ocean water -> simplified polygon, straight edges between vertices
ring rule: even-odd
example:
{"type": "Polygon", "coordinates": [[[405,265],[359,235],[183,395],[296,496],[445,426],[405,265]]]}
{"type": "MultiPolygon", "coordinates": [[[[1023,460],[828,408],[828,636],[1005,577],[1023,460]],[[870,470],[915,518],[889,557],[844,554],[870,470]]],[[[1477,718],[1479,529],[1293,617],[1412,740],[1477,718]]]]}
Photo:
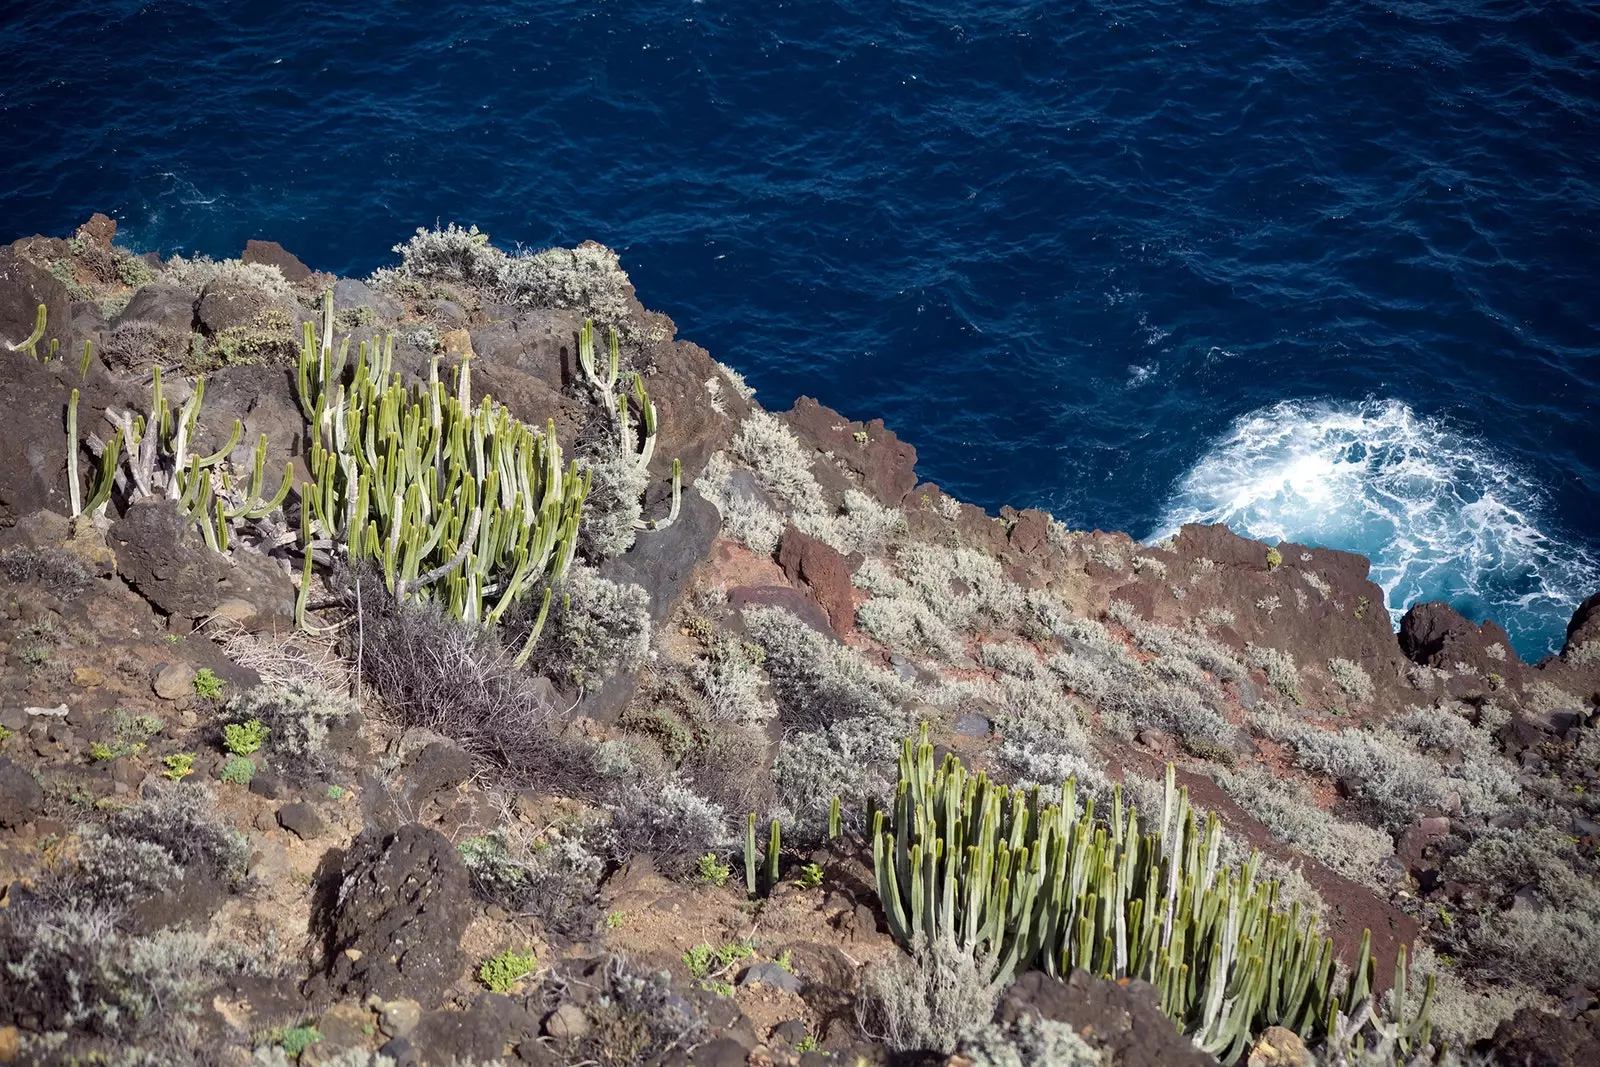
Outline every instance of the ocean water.
{"type": "Polygon", "coordinates": [[[880,416],[918,447],[922,476],[983,505],[1047,506],[1069,523],[1155,537],[1192,518],[1369,554],[1395,612],[1418,598],[1447,598],[1473,618],[1496,617],[1530,658],[1558,646],[1572,605],[1600,585],[1600,357],[1600,9],[1576,2],[1278,2],[818,0],[745,4],[714,0],[435,0],[364,4],[67,0],[5,7],[0,20],[0,237],[66,231],[96,209],[114,215],[134,248],[233,255],[250,236],[277,239],[317,268],[364,274],[420,224],[476,223],[509,248],[597,239],[618,248],[645,301],[750,379],[771,408],[806,392],[855,417],[880,416]]]}

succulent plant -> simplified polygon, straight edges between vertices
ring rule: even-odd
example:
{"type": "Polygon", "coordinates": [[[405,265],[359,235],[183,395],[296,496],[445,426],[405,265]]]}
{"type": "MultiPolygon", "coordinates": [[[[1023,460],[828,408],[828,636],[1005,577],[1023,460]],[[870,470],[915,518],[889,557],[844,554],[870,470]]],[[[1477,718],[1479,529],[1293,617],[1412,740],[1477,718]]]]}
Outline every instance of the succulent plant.
{"type": "MultiPolygon", "coordinates": [[[[1342,1006],[1366,1006],[1375,965],[1365,936],[1352,977],[1342,991],[1336,988],[1332,940],[1320,935],[1317,916],[1279,907],[1277,882],[1258,882],[1259,853],[1234,870],[1220,867],[1221,824],[1213,812],[1202,826],[1168,766],[1163,809],[1156,827],[1142,828],[1136,809],[1124,809],[1120,787],[1115,790],[1109,819],[1097,819],[1092,797],[1080,808],[1073,779],[1063,784],[1060,804],[1043,804],[1039,789],[1010,788],[973,773],[951,754],[936,768],[925,724],[918,740],[905,739],[892,811],[874,811],[871,826],[878,889],[893,935],[904,944],[932,938],[995,958],[998,981],[1031,966],[1055,975],[1079,968],[1107,978],[1143,978],[1156,986],[1163,1010],[1208,1051],[1229,1063],[1239,1060],[1253,1036],[1270,1025],[1286,1026],[1309,1040],[1335,1035],[1342,1006]]],[[[1399,958],[1393,1040],[1405,1049],[1428,1042],[1432,979],[1418,1006],[1405,1001],[1403,949],[1399,958]]]]}
{"type": "MultiPolygon", "coordinates": [[[[321,336],[306,322],[298,370],[300,402],[315,432],[309,461],[314,482],[303,487],[310,518],[303,526],[308,549],[342,543],[352,558],[373,560],[395,597],[438,597],[452,614],[469,622],[496,623],[519,597],[544,584],[546,612],[551,585],[560,582],[574,557],[578,522],[590,482],[573,463],[565,468],[552,421],[542,431],[516,419],[506,407],[487,398],[472,404],[470,357],[455,368],[453,389],[440,380],[437,356],[426,383],[406,387],[392,367],[392,338],[361,344],[353,368],[349,366],[349,337],[334,348],[331,292],[324,295],[321,336]]],[[[536,624],[523,653],[524,658],[540,630],[536,624]]]]}

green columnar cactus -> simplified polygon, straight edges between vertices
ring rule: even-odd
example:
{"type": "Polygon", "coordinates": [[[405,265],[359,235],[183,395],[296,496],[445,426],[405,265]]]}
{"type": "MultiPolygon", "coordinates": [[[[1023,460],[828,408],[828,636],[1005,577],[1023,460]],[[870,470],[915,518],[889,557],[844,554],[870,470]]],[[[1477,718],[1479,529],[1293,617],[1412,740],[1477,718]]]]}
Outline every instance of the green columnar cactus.
{"type": "MultiPolygon", "coordinates": [[[[903,943],[938,938],[965,950],[993,954],[999,981],[1034,965],[1056,975],[1078,967],[1108,978],[1142,977],[1155,985],[1164,1010],[1206,1050],[1233,1064],[1247,1050],[1251,1037],[1269,1025],[1283,1025],[1310,1039],[1330,1034],[1340,1006],[1367,1000],[1374,965],[1364,940],[1357,967],[1341,997],[1335,992],[1332,941],[1319,934],[1317,916],[1303,918],[1298,905],[1281,910],[1276,882],[1258,883],[1259,854],[1234,871],[1219,868],[1221,826],[1214,813],[1201,826],[1169,765],[1161,820],[1153,830],[1142,830],[1136,809],[1124,809],[1120,786],[1114,792],[1110,818],[1096,820],[1092,798],[1079,810],[1074,780],[1064,782],[1060,804],[1044,804],[1039,789],[1014,789],[970,773],[951,755],[936,770],[925,725],[918,743],[903,741],[899,784],[890,810],[873,812],[871,825],[877,886],[893,935],[903,943]]],[[[1414,1017],[1404,1018],[1397,1038],[1425,1040],[1430,994],[1414,1017]]]]}
{"type": "Polygon", "coordinates": [[[745,878],[748,895],[753,898],[757,895],[757,866],[756,839],[755,830],[757,818],[756,814],[752,812],[747,815],[744,850],[745,872],[745,878]]]}
{"type": "Polygon", "coordinates": [[[31,358],[38,359],[36,347],[43,336],[47,323],[47,308],[45,304],[39,304],[37,308],[35,327],[28,337],[19,343],[6,343],[5,347],[10,351],[21,351],[27,353],[31,358]]]}
{"type": "Polygon", "coordinates": [[[780,823],[775,817],[771,822],[767,849],[765,857],[765,874],[767,891],[769,892],[779,883],[780,867],[780,823]]]}
{"type": "MultiPolygon", "coordinates": [[[[603,409],[610,413],[616,425],[619,454],[641,471],[645,470],[653,459],[658,431],[658,413],[655,403],[650,399],[641,375],[635,373],[632,382],[632,403],[627,391],[618,392],[620,349],[616,329],[610,331],[609,357],[604,373],[597,367],[594,346],[594,329],[591,321],[585,320],[579,334],[578,361],[585,378],[596,392],[603,409]]],[[[672,497],[669,513],[663,518],[654,520],[634,519],[634,528],[644,530],[661,530],[671,525],[678,518],[681,501],[681,462],[675,458],[672,467],[672,497]]]]}
{"type": "Polygon", "coordinates": [[[838,842],[843,835],[842,824],[841,799],[837,794],[830,799],[828,831],[829,842],[838,842]]]}
{"type": "Polygon", "coordinates": [[[436,597],[455,615],[469,622],[496,623],[519,597],[543,583],[559,582],[572,562],[580,513],[590,482],[573,464],[564,469],[552,422],[542,431],[514,418],[508,409],[487,397],[473,405],[470,360],[457,367],[453,390],[441,382],[436,358],[427,382],[407,388],[392,367],[392,338],[361,345],[352,368],[348,336],[334,348],[331,293],[324,296],[321,337],[307,322],[297,371],[302,409],[315,431],[308,465],[314,479],[305,501],[312,514],[305,547],[343,544],[352,558],[372,560],[379,567],[389,591],[402,600],[411,595],[436,597]]]}

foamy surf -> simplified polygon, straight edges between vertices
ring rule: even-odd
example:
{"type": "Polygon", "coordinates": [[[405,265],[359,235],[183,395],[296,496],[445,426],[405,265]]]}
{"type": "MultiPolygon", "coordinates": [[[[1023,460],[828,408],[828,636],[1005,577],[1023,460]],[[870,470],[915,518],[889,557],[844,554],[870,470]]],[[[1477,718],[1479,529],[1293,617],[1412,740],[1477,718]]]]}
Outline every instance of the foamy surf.
{"type": "Polygon", "coordinates": [[[1286,401],[1241,417],[1180,481],[1155,537],[1165,536],[1187,522],[1222,522],[1239,532],[1266,541],[1287,540],[1366,554],[1395,620],[1413,602],[1444,599],[1474,621],[1491,617],[1506,627],[1519,652],[1530,660],[1559,649],[1570,614],[1580,600],[1600,584],[1600,567],[1585,551],[1550,537],[1539,484],[1481,442],[1394,400],[1347,403],[1286,401]]]}

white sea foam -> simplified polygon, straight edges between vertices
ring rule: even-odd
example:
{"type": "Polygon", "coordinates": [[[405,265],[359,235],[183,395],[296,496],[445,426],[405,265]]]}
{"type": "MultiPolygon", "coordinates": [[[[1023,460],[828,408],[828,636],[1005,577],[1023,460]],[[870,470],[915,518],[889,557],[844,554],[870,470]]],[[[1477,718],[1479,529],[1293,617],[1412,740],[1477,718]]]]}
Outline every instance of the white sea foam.
{"type": "Polygon", "coordinates": [[[1154,537],[1164,537],[1186,522],[1222,522],[1249,536],[1269,541],[1286,540],[1359,552],[1371,558],[1373,578],[1384,590],[1394,618],[1419,600],[1444,599],[1475,620],[1491,617],[1505,625],[1522,655],[1533,658],[1559,648],[1571,610],[1600,583],[1600,567],[1586,552],[1550,537],[1539,484],[1482,442],[1392,400],[1355,403],[1283,402],[1241,417],[1182,479],[1154,537]]]}

